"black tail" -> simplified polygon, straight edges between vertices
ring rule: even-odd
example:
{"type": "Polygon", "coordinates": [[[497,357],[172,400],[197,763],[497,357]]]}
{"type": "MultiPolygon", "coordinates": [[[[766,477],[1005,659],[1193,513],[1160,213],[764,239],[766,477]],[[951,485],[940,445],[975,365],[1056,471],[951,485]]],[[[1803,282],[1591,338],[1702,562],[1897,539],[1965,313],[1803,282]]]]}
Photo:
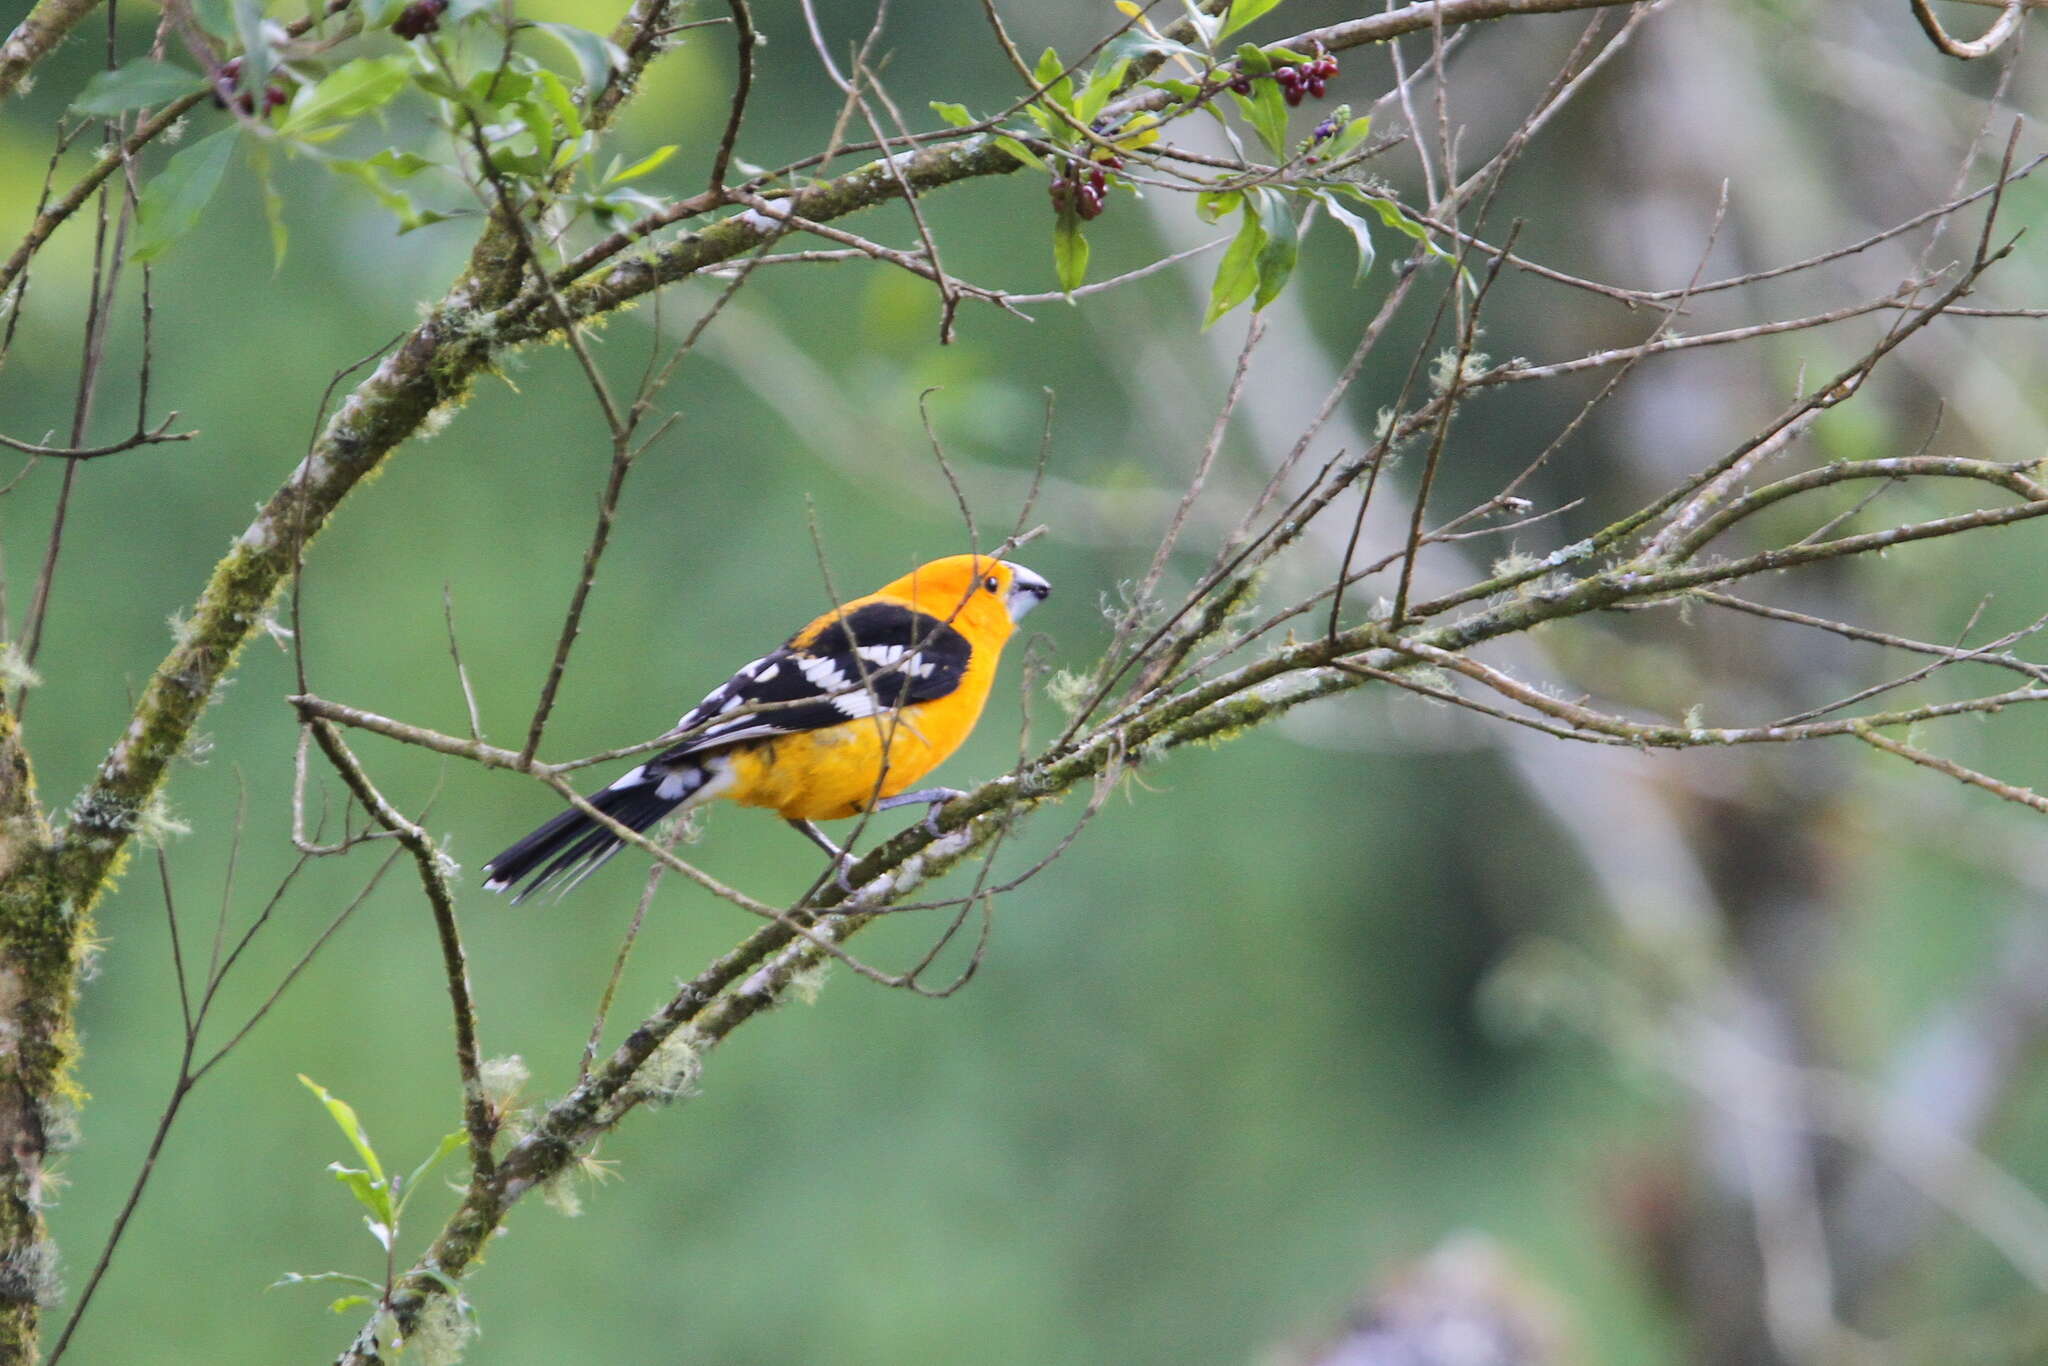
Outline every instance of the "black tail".
{"type": "MultiPolygon", "coordinates": [[[[490,875],[484,885],[489,891],[502,891],[526,882],[512,899],[516,904],[566,875],[565,891],[624,846],[620,838],[574,807],[553,818],[491,859],[485,866],[490,875]]],[[[659,773],[638,768],[619,781],[589,797],[592,806],[632,829],[642,833],[689,799],[683,785],[659,773]],[[667,787],[673,795],[662,796],[661,788],[667,787]]]]}

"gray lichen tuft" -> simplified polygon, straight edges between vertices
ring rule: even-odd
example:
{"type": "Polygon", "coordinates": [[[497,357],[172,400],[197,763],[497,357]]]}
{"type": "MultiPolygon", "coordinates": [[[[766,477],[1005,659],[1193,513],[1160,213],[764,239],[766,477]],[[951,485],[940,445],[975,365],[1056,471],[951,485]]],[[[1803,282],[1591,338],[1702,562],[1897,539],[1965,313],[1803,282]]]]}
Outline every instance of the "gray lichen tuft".
{"type": "Polygon", "coordinates": [[[702,1071],[706,1041],[692,1028],[686,1025],[674,1030],[647,1058],[635,1072],[632,1081],[620,1096],[657,1106],[671,1103],[692,1095],[702,1071]]]}
{"type": "Polygon", "coordinates": [[[453,1293],[432,1296],[423,1307],[411,1334],[405,1341],[402,1355],[417,1366],[454,1366],[461,1361],[475,1329],[465,1307],[453,1293]]]}
{"type": "Polygon", "coordinates": [[[0,1258],[0,1304],[34,1304],[45,1308],[58,1302],[62,1294],[59,1253],[54,1243],[45,1239],[17,1249],[0,1258]]]}

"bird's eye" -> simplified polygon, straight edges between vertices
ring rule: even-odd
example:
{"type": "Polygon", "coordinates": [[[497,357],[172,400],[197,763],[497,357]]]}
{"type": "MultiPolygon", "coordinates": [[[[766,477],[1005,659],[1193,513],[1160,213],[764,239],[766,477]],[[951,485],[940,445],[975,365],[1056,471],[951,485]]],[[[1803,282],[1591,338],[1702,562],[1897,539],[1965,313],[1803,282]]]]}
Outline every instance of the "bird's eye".
{"type": "Polygon", "coordinates": [[[986,590],[992,593],[997,592],[1000,587],[1000,581],[997,576],[991,575],[984,579],[983,584],[986,590]]]}

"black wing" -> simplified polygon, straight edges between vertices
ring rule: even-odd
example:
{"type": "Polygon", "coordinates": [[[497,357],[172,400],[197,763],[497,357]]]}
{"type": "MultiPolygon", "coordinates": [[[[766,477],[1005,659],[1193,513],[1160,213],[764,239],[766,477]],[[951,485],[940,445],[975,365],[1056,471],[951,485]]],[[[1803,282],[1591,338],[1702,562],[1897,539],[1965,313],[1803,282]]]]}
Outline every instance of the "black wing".
{"type": "Polygon", "coordinates": [[[856,609],[806,640],[801,637],[741,669],[682,718],[678,729],[704,728],[654,761],[657,765],[743,741],[813,730],[948,695],[960,684],[973,652],[967,638],[943,620],[898,603],[877,602],[856,609]]]}

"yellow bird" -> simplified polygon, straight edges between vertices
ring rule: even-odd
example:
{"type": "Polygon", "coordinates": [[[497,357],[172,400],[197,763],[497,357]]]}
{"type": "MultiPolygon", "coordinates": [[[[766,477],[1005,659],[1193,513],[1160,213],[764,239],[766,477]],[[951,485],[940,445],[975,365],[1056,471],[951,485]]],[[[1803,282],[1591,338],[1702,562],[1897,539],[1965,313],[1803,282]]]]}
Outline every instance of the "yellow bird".
{"type": "MultiPolygon", "coordinates": [[[[1004,646],[1021,618],[1051,591],[1046,579],[1021,566],[984,556],[958,555],[937,560],[815,619],[778,649],[744,666],[681,718],[679,742],[589,797],[592,806],[639,832],[670,814],[720,797],[744,806],[771,808],[838,860],[843,853],[813,822],[922,802],[934,806],[961,794],[953,788],[908,789],[958,749],[980,718],[1004,646]]],[[[560,881],[565,892],[624,846],[619,836],[573,808],[531,832],[486,863],[488,891],[519,887],[515,902],[560,881]]]]}

